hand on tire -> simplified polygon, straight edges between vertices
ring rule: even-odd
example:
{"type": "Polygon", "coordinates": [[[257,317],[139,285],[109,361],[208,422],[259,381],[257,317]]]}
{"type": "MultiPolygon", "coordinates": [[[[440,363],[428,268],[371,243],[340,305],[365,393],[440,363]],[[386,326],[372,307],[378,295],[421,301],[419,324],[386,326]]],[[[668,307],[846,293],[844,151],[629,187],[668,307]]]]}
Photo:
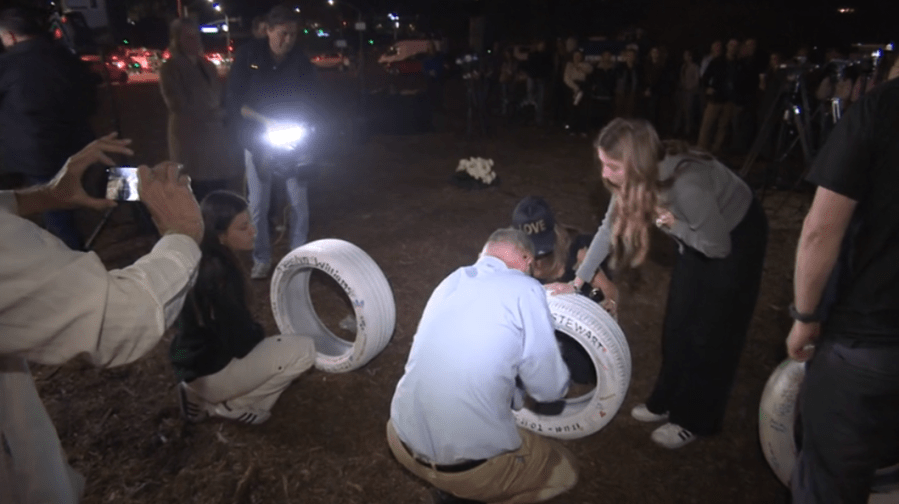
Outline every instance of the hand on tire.
{"type": "Polygon", "coordinates": [[[553,282],[555,283],[546,284],[544,287],[551,295],[572,294],[576,292],[575,287],[569,283],[559,282],[553,282]]]}

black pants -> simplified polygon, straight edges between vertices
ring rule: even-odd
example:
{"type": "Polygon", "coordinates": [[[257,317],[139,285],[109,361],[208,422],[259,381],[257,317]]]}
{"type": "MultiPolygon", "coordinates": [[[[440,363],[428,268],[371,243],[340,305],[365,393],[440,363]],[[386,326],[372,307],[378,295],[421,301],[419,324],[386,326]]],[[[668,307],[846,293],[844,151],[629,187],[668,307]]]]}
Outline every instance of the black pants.
{"type": "Polygon", "coordinates": [[[838,503],[843,504],[862,504],[867,502],[876,469],[899,463],[899,346],[865,348],[844,344],[831,334],[824,333],[808,366],[800,398],[803,433],[801,452],[791,483],[794,504],[838,503]]]}
{"type": "Polygon", "coordinates": [[[648,410],[657,413],[670,412],[670,421],[699,435],[711,435],[721,430],[726,405],[758,295],[767,239],[767,220],[760,204],[755,199],[741,222],[731,233],[731,252],[726,258],[712,259],[685,245],[673,269],[668,296],[662,336],[662,365],[653,391],[647,403],[648,410]]]}

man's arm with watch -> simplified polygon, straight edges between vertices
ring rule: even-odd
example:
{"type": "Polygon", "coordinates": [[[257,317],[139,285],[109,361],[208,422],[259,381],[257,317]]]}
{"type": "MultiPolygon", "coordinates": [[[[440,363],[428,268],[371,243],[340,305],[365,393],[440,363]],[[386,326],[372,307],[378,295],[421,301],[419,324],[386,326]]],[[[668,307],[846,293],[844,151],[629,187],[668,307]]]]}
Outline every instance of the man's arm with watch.
{"type": "Polygon", "coordinates": [[[819,316],[816,312],[828,279],[838,259],[841,244],[857,202],[847,197],[819,186],[804,222],[797,249],[794,279],[794,302],[790,307],[790,315],[795,321],[786,341],[787,350],[790,357],[800,362],[808,360],[812,354],[814,342],[820,334],[819,316]]]}

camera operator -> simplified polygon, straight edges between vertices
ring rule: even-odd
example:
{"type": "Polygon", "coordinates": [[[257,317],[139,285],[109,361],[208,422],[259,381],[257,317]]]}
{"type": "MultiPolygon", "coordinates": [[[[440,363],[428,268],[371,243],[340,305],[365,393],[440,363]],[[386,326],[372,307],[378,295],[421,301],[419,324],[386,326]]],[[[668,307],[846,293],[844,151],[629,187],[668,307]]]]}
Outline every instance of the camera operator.
{"type": "MultiPolygon", "coordinates": [[[[96,106],[95,81],[84,64],[65,47],[49,39],[38,13],[20,8],[9,8],[0,12],[0,33],[6,52],[0,56],[0,151],[6,171],[20,175],[27,185],[47,183],[67,158],[93,139],[88,120],[96,106]]],[[[70,210],[54,210],[43,213],[44,226],[72,249],[81,250],[83,244],[74,222],[74,213],[70,210]]]]}
{"type": "Polygon", "coordinates": [[[0,444],[0,503],[78,503],[85,480],[68,465],[51,419],[40,401],[27,361],[56,366],[80,354],[97,367],[110,367],[130,363],[150,351],[177,316],[196,273],[200,257],[199,242],[203,233],[203,223],[187,177],[178,175],[178,166],[173,163],[139,167],[140,194],[162,236],[152,251],[127,268],[108,271],[95,253],[75,252],[22,216],[53,209],[82,207],[102,210],[116,205],[111,201],[88,197],[80,183],[86,168],[97,162],[113,165],[108,153],[130,154],[129,143],[110,134],[94,141],[68,159],[60,172],[47,184],[17,191],[0,191],[0,275],[4,287],[0,293],[0,444]]]}
{"type": "Polygon", "coordinates": [[[267,277],[271,270],[272,255],[269,225],[267,219],[274,180],[284,181],[291,209],[290,228],[290,248],[294,249],[306,243],[309,224],[307,182],[294,174],[284,174],[282,178],[272,173],[272,147],[263,142],[264,126],[284,117],[295,120],[314,112],[313,106],[322,99],[314,68],[296,43],[300,22],[299,15],[290,7],[278,5],[270,11],[266,20],[266,38],[250,40],[237,51],[227,84],[226,109],[228,123],[237,130],[239,143],[244,147],[248,197],[251,219],[257,231],[254,245],[251,278],[260,279],[267,277]]]}

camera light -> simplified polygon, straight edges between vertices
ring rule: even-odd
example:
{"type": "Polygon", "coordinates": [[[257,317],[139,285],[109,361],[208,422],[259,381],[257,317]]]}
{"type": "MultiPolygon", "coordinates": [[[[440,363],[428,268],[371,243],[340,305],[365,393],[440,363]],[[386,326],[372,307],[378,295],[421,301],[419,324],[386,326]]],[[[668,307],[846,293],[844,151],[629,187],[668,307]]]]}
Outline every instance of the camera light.
{"type": "Polygon", "coordinates": [[[270,127],[267,131],[267,140],[271,145],[282,148],[291,148],[305,137],[307,132],[304,127],[297,125],[281,125],[270,127]]]}

